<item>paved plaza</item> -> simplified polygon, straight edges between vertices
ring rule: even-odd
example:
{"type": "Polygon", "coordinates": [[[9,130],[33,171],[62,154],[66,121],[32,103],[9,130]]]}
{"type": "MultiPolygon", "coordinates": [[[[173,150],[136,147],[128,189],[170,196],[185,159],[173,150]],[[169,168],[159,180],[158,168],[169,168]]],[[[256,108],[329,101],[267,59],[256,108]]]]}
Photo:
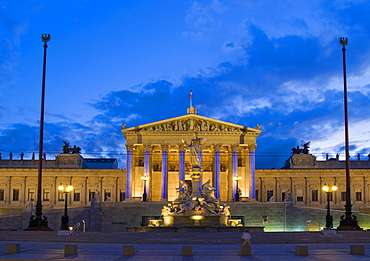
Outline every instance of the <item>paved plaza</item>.
{"type": "Polygon", "coordinates": [[[239,260],[267,261],[311,260],[319,261],[370,260],[370,243],[359,244],[365,246],[365,255],[354,255],[350,254],[350,245],[357,245],[353,243],[332,243],[306,244],[309,250],[307,256],[301,256],[295,255],[295,246],[304,244],[252,244],[252,256],[239,256],[240,244],[133,244],[111,243],[50,242],[10,241],[1,241],[0,250],[0,260],[73,260],[96,261],[116,261],[120,260],[141,261],[147,260],[174,261],[186,260],[205,261],[226,260],[230,261],[239,260]],[[14,254],[6,254],[6,244],[20,244],[21,248],[20,253],[14,254]],[[77,245],[77,255],[65,256],[64,247],[70,244],[77,245]],[[123,245],[134,246],[135,252],[133,256],[123,256],[123,245]],[[193,256],[182,256],[182,246],[192,246],[193,252],[193,256]]]}

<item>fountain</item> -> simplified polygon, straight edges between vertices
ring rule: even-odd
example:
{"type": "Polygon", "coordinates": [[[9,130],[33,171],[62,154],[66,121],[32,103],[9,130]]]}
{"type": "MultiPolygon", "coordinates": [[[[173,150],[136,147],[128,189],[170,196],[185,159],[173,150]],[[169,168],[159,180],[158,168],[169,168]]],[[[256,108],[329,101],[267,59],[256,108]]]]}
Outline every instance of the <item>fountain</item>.
{"type": "Polygon", "coordinates": [[[190,149],[192,189],[191,191],[183,180],[181,181],[177,190],[177,198],[172,202],[162,208],[161,216],[163,216],[164,222],[163,226],[228,226],[228,221],[230,214],[229,209],[230,207],[224,204],[220,203],[218,199],[214,196],[215,189],[211,184],[210,179],[201,186],[200,186],[202,178],[202,170],[200,166],[200,160],[202,148],[204,144],[205,139],[198,137],[196,132],[196,136],[191,141],[189,145],[186,141],[182,140],[185,146],[190,149]]]}

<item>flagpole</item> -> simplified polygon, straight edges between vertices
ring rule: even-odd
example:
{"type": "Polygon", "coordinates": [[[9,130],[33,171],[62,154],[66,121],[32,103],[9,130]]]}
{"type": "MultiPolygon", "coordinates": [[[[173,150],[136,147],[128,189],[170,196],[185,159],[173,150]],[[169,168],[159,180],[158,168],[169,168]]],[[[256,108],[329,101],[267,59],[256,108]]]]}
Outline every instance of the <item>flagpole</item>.
{"type": "Polygon", "coordinates": [[[189,98],[190,100],[190,109],[192,106],[192,96],[193,98],[192,90],[190,90],[189,98]]]}

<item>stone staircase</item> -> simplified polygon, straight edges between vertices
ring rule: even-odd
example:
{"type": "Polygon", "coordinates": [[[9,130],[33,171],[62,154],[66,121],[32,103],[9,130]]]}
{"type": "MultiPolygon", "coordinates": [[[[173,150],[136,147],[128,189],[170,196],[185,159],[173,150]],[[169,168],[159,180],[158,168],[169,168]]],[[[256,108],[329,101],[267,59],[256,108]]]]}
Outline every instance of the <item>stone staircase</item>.
{"type": "MultiPolygon", "coordinates": [[[[80,242],[103,243],[145,244],[237,244],[241,243],[241,233],[227,232],[165,232],[161,233],[115,232],[108,233],[104,232],[76,232],[69,236],[59,236],[57,231],[48,232],[38,231],[34,232],[30,231],[3,231],[0,234],[0,241],[25,241],[48,242],[80,242]]],[[[252,244],[297,244],[320,243],[370,243],[370,232],[366,231],[341,231],[336,233],[310,232],[264,232],[252,233],[252,244]]]]}

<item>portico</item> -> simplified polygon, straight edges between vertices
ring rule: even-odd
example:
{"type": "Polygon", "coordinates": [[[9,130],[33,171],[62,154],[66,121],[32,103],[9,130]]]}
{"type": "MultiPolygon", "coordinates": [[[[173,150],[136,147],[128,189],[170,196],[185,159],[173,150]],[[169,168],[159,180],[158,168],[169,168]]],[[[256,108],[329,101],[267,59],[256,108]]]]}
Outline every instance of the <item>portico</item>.
{"type": "Polygon", "coordinates": [[[215,190],[215,197],[222,201],[233,201],[237,189],[234,177],[238,177],[238,187],[241,192],[241,199],[254,200],[254,180],[256,139],[261,132],[260,128],[251,128],[206,117],[197,115],[194,107],[190,107],[186,115],[128,128],[123,127],[122,132],[126,140],[127,158],[127,177],[126,200],[141,199],[146,185],[146,192],[150,201],[170,201],[176,199],[176,188],[179,187],[180,181],[185,181],[191,188],[190,167],[190,150],[185,144],[197,135],[205,141],[201,153],[201,160],[200,164],[203,171],[203,183],[210,179],[215,190]]]}

